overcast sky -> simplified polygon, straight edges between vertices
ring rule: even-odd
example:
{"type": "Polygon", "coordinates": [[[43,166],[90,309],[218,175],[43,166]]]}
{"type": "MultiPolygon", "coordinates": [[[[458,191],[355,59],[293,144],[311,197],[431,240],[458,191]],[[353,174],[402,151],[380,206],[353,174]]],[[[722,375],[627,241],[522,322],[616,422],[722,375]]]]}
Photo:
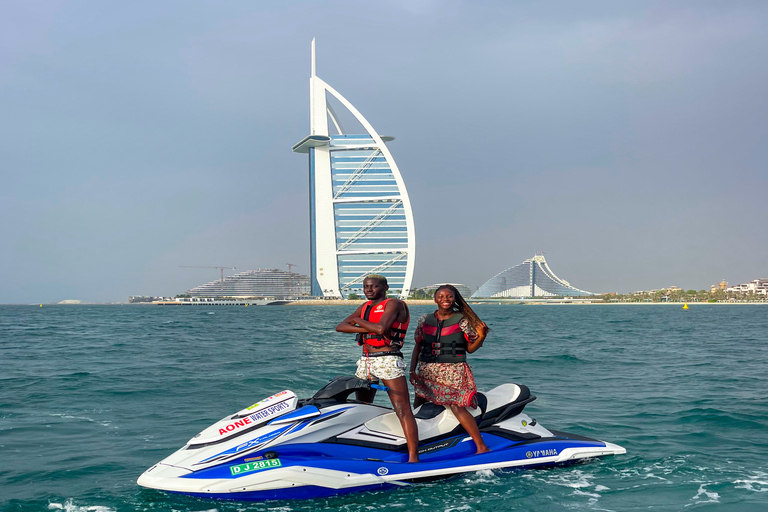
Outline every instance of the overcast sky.
{"type": "Polygon", "coordinates": [[[289,149],[309,132],[309,41],[317,37],[317,74],[354,104],[379,133],[397,137],[389,146],[407,185],[416,222],[415,286],[447,281],[476,287],[499,272],[543,250],[552,270],[575,286],[595,292],[622,292],[671,286],[704,289],[724,278],[736,284],[768,275],[768,1],[452,1],[328,2],[180,1],[0,1],[0,302],[125,301],[129,295],[173,295],[218,278],[219,270],[181,266],[229,266],[241,271],[297,264],[294,271],[309,274],[307,158],[289,149]]]}

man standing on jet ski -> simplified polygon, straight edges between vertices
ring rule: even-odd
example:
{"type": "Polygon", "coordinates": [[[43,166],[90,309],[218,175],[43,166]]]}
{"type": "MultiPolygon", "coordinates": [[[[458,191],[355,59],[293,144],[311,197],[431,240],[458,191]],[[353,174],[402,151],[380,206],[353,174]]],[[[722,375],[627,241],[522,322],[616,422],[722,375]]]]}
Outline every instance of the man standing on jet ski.
{"type": "MultiPolygon", "coordinates": [[[[381,379],[382,383],[389,388],[388,394],[401,425],[406,438],[409,454],[409,462],[418,462],[418,429],[411,409],[403,356],[400,350],[403,345],[410,318],[408,307],[404,302],[394,298],[386,298],[386,293],[389,288],[386,277],[376,274],[367,275],[363,283],[363,291],[368,301],[356,309],[354,313],[346,318],[336,326],[336,332],[356,333],[358,342],[363,348],[363,353],[357,364],[358,369],[355,375],[359,379],[376,380],[381,379]]],[[[373,402],[373,393],[366,396],[358,395],[358,399],[369,402],[373,402]]]]}

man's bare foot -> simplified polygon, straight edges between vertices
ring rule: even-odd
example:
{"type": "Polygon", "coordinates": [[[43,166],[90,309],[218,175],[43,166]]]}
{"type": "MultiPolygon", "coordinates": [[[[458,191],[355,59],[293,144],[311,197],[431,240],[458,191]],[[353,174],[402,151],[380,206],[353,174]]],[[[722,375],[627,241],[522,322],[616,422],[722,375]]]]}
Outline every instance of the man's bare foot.
{"type": "Polygon", "coordinates": [[[478,448],[476,454],[479,454],[488,452],[492,451],[486,446],[485,446],[481,448],[478,448]]]}

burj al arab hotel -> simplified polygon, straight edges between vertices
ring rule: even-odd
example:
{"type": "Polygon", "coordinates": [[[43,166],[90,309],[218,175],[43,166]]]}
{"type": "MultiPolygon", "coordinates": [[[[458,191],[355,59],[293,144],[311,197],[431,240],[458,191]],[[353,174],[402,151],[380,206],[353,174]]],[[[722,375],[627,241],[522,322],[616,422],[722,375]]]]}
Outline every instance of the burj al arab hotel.
{"type": "Polygon", "coordinates": [[[352,293],[362,295],[363,279],[372,272],[387,277],[391,291],[405,298],[410,294],[414,265],[414,222],[409,198],[400,172],[385,143],[394,140],[394,137],[381,136],[349,101],[316,75],[315,44],[313,39],[311,47],[310,106],[310,134],[291,148],[295,152],[308,154],[309,169],[311,292],[313,296],[346,297],[352,293]]]}

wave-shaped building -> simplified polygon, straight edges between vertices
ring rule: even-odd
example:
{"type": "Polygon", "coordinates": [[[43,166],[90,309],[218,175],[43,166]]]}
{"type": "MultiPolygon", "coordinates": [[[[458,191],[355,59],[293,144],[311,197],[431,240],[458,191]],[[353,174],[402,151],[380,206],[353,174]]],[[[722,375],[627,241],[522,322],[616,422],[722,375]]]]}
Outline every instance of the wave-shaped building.
{"type": "Polygon", "coordinates": [[[471,298],[522,298],[568,296],[577,296],[596,295],[593,293],[575,288],[566,281],[558,277],[550,268],[543,255],[536,254],[533,258],[526,260],[520,264],[507,269],[487,281],[473,294],[471,298]]]}
{"type": "Polygon", "coordinates": [[[258,269],[239,273],[190,289],[186,293],[193,297],[209,297],[213,298],[232,297],[266,297],[278,299],[287,299],[310,295],[309,276],[277,269],[258,269]]]}
{"type": "Polygon", "coordinates": [[[400,172],[386,145],[393,137],[381,136],[350,102],[316,75],[314,39],[311,46],[310,106],[310,134],[292,148],[294,152],[309,154],[311,291],[314,296],[345,297],[352,293],[362,294],[362,283],[366,275],[376,273],[387,277],[391,290],[406,298],[411,290],[415,253],[414,222],[409,198],[400,172]]]}

